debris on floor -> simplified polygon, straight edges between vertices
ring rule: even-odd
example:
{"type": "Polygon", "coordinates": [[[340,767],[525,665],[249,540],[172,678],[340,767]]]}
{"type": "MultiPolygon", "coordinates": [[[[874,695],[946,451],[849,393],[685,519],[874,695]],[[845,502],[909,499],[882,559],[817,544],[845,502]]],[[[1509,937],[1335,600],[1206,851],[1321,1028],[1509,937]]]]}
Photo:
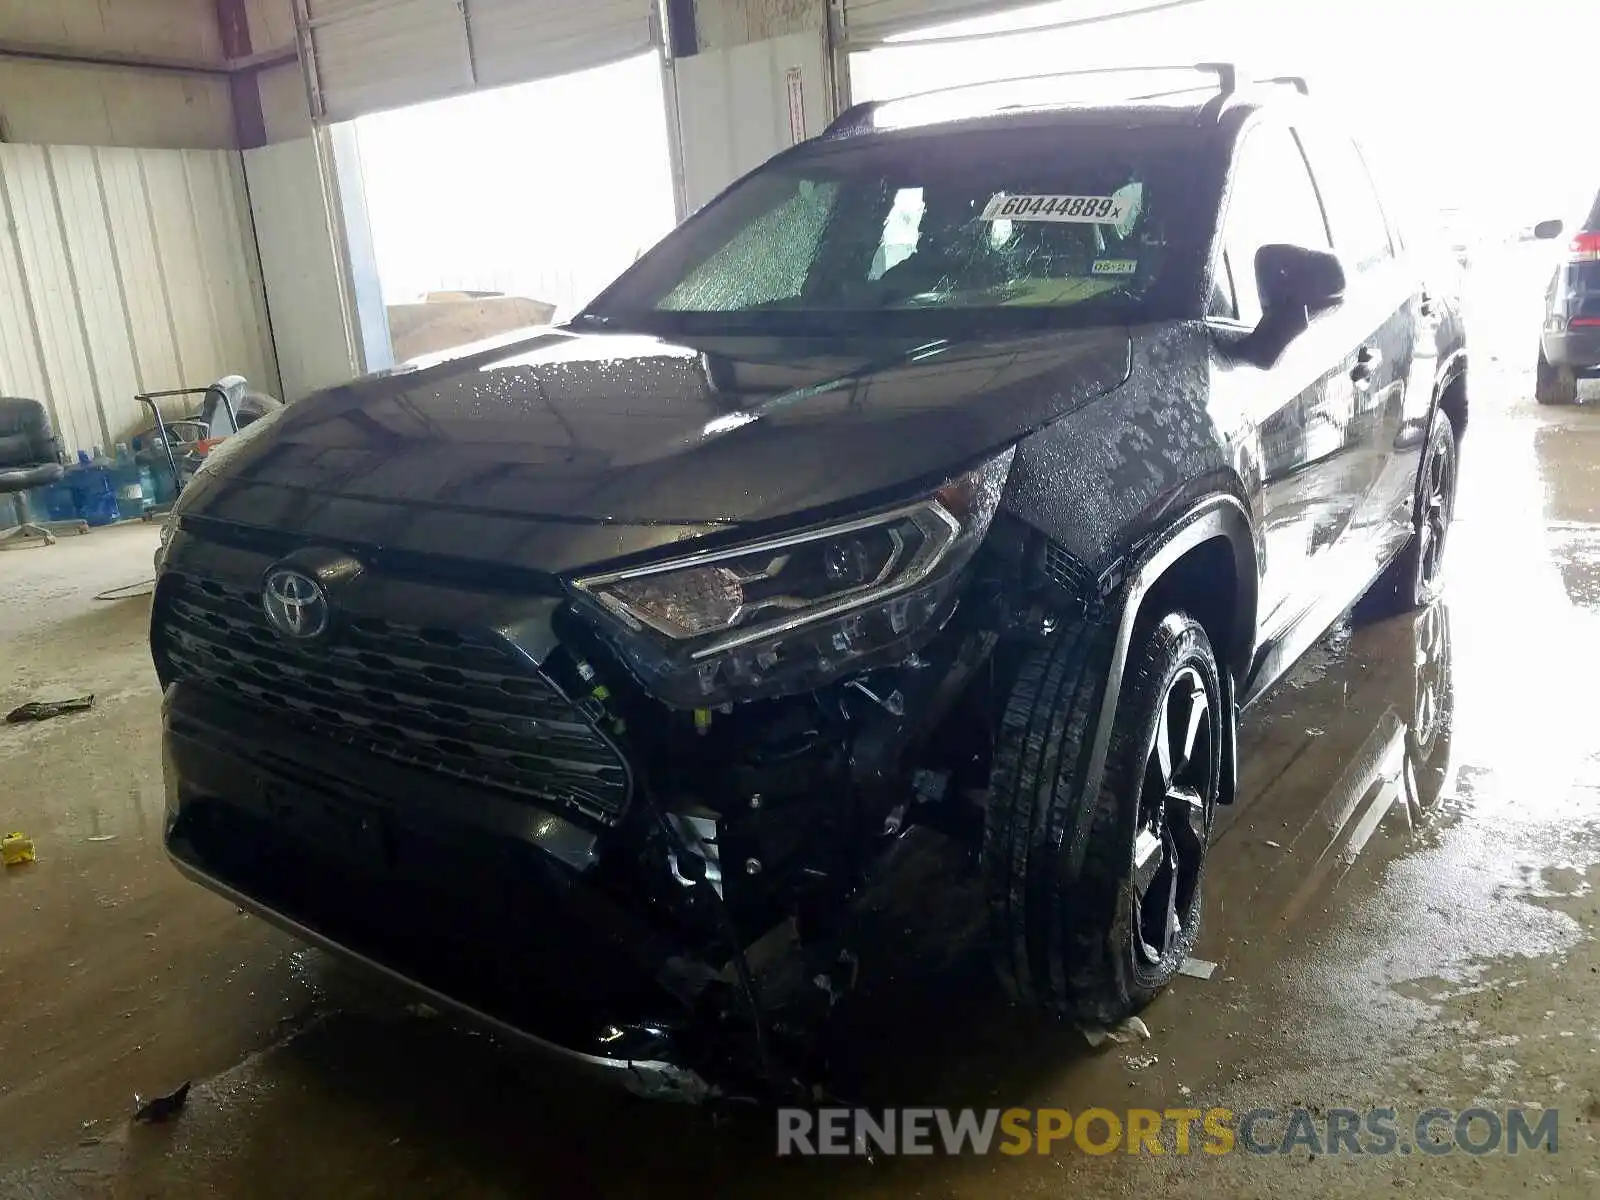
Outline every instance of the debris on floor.
{"type": "Polygon", "coordinates": [[[12,724],[47,720],[64,714],[87,711],[93,706],[94,694],[58,701],[31,701],[12,710],[5,716],[5,723],[12,724]]]}
{"type": "Polygon", "coordinates": [[[1191,957],[1186,957],[1178,968],[1178,974],[1201,980],[1210,980],[1218,968],[1218,964],[1210,961],[1191,957]]]}
{"type": "Polygon", "coordinates": [[[156,1097],[145,1103],[140,1104],[140,1097],[135,1094],[135,1103],[140,1105],[132,1119],[137,1123],[158,1123],[163,1122],[178,1114],[185,1107],[192,1083],[187,1081],[170,1094],[156,1097]]]}
{"type": "Polygon", "coordinates": [[[0,860],[6,868],[36,861],[35,843],[21,832],[6,834],[0,841],[0,860]]]}
{"type": "Polygon", "coordinates": [[[1130,1016],[1110,1029],[1096,1026],[1080,1026],[1081,1031],[1091,1047],[1098,1047],[1108,1041],[1118,1044],[1126,1044],[1139,1039],[1149,1039],[1151,1035],[1150,1030],[1138,1016],[1130,1016]]]}

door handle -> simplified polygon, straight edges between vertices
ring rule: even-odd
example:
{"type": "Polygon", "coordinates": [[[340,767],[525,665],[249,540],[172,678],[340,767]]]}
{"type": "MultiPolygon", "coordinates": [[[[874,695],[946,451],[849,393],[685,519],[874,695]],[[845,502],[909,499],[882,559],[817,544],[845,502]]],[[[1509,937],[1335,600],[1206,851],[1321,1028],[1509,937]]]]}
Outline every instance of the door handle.
{"type": "Polygon", "coordinates": [[[1358,392],[1370,389],[1377,368],[1382,362],[1382,352],[1373,347],[1365,346],[1358,351],[1356,364],[1348,375],[1358,392]]]}
{"type": "Polygon", "coordinates": [[[1357,353],[1357,364],[1350,370],[1349,377],[1357,390],[1362,391],[1370,389],[1376,370],[1382,360],[1382,353],[1373,347],[1364,347],[1357,353]]]}

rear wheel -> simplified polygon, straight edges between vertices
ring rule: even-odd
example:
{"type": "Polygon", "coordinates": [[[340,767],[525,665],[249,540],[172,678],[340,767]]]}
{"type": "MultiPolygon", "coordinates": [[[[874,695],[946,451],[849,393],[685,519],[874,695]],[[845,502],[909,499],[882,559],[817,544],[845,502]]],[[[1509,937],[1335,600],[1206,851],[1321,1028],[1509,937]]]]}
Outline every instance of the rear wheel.
{"type": "Polygon", "coordinates": [[[1453,427],[1443,411],[1435,411],[1419,473],[1413,535],[1357,606],[1359,619],[1378,619],[1425,607],[1440,596],[1443,586],[1443,560],[1454,511],[1458,466],[1457,447],[1453,427]]]}
{"type": "Polygon", "coordinates": [[[1541,348],[1536,371],[1535,396],[1538,404],[1559,406],[1575,404],[1577,399],[1577,376],[1570,367],[1559,367],[1549,362],[1541,348]]]}
{"type": "Polygon", "coordinates": [[[1204,628],[1190,616],[1175,611],[1135,632],[1099,788],[1090,796],[1083,777],[1104,687],[1106,637],[1087,628],[1068,634],[1023,669],[1002,722],[983,848],[996,958],[1003,979],[1017,994],[1072,1018],[1109,1025],[1144,1007],[1172,978],[1197,938],[1208,840],[1220,790],[1225,717],[1218,667],[1204,628]],[[1073,864],[1073,845],[1082,845],[1081,862],[1073,864]]]}

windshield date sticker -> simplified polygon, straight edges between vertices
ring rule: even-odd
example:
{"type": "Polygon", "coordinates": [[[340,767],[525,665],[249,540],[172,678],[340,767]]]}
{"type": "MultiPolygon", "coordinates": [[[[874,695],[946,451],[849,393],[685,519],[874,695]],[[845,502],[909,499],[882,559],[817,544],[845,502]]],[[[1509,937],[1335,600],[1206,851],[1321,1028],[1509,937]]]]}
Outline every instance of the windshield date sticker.
{"type": "Polygon", "coordinates": [[[1091,274],[1095,276],[1123,276],[1136,274],[1138,266],[1136,259],[1097,259],[1092,263],[1091,274]]]}
{"type": "Polygon", "coordinates": [[[1042,195],[1009,195],[997,192],[986,205],[981,218],[987,221],[1020,220],[1096,224],[1117,224],[1125,218],[1129,199],[1121,196],[1042,195]]]}

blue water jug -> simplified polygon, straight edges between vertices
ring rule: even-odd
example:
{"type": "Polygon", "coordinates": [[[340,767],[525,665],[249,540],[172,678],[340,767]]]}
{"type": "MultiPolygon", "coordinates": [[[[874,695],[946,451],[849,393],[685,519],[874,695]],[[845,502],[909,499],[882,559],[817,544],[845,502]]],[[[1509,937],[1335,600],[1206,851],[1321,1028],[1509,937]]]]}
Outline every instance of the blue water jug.
{"type": "Polygon", "coordinates": [[[61,481],[29,492],[29,499],[34,513],[44,513],[44,519],[51,522],[65,522],[80,519],[76,496],[64,475],[61,481]]]}
{"type": "Polygon", "coordinates": [[[119,519],[137,519],[143,516],[145,501],[141,471],[127,443],[117,443],[115,461],[110,469],[111,483],[115,490],[116,503],[119,519]]]}
{"type": "Polygon", "coordinates": [[[92,526],[110,525],[118,519],[117,497],[106,468],[92,459],[86,451],[78,451],[78,462],[68,469],[66,481],[73,495],[78,516],[92,526]]]}

